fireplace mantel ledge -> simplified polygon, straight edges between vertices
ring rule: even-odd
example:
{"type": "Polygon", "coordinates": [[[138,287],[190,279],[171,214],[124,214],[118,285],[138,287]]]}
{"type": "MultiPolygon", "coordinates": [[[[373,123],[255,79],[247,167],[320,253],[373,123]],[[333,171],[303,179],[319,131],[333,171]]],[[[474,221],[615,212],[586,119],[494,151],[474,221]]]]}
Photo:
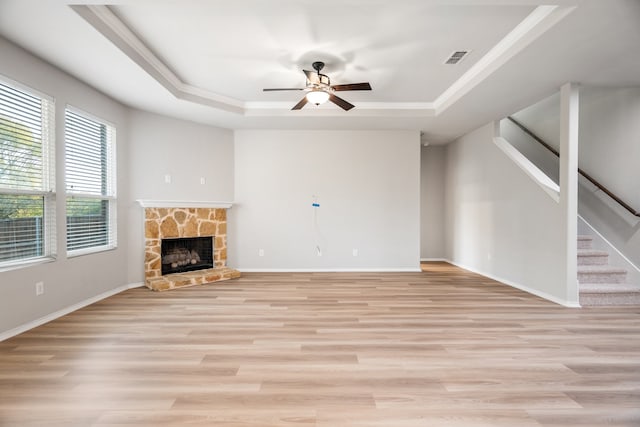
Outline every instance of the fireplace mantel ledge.
{"type": "Polygon", "coordinates": [[[231,208],[233,204],[232,202],[211,201],[186,201],[164,200],[146,200],[140,199],[136,201],[144,208],[218,208],[227,209],[231,208]]]}

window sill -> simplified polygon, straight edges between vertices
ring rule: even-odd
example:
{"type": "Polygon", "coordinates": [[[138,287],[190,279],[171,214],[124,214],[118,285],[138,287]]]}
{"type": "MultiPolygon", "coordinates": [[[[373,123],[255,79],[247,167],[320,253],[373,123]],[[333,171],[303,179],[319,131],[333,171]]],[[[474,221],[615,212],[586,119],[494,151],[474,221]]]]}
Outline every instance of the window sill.
{"type": "Polygon", "coordinates": [[[0,264],[0,273],[15,270],[34,266],[48,263],[53,262],[57,259],[54,257],[42,257],[38,258],[34,258],[26,260],[19,260],[0,264]]]}
{"type": "Polygon", "coordinates": [[[87,248],[80,249],[69,251],[67,253],[67,258],[73,258],[93,254],[110,251],[117,249],[117,246],[113,245],[109,245],[107,246],[103,246],[87,248]]]}

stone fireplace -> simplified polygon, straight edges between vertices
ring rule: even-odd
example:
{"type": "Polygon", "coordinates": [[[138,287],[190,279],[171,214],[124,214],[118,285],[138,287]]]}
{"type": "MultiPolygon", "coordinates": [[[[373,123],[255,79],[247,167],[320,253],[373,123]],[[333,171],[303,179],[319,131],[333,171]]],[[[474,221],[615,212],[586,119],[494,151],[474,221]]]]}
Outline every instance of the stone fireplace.
{"type": "Polygon", "coordinates": [[[227,267],[227,209],[230,205],[219,207],[157,207],[160,202],[154,203],[139,201],[144,208],[145,242],[145,285],[153,290],[162,291],[185,286],[191,286],[240,277],[240,273],[236,270],[227,267]],[[202,262],[202,259],[208,257],[206,253],[200,254],[198,249],[188,246],[198,240],[205,243],[208,239],[211,253],[208,262],[202,262]],[[178,239],[186,239],[179,243],[178,239]],[[163,240],[165,246],[163,255],[163,240]]]}

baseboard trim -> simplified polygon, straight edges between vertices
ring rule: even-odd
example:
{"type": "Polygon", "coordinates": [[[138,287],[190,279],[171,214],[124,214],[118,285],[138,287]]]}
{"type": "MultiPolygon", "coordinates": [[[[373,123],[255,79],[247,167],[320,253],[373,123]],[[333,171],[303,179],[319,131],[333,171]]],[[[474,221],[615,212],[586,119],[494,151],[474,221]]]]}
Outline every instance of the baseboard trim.
{"type": "Polygon", "coordinates": [[[400,272],[421,272],[421,268],[417,267],[415,268],[342,268],[326,268],[318,269],[320,268],[308,269],[274,269],[252,268],[238,268],[236,269],[242,273],[298,273],[331,272],[363,272],[382,273],[387,272],[391,273],[400,272]]]}
{"type": "Polygon", "coordinates": [[[0,342],[47,323],[68,314],[97,302],[127,290],[145,286],[141,281],[140,283],[133,283],[121,286],[117,288],[110,290],[67,307],[50,314],[24,324],[4,332],[0,333],[0,342]]]}
{"type": "Polygon", "coordinates": [[[493,275],[451,260],[445,260],[448,262],[458,267],[483,276],[523,291],[568,308],[581,308],[579,302],[573,302],[564,300],[545,292],[530,288],[521,284],[493,275]]]}
{"type": "Polygon", "coordinates": [[[420,261],[423,262],[450,262],[450,261],[444,258],[421,258],[420,261]]]}

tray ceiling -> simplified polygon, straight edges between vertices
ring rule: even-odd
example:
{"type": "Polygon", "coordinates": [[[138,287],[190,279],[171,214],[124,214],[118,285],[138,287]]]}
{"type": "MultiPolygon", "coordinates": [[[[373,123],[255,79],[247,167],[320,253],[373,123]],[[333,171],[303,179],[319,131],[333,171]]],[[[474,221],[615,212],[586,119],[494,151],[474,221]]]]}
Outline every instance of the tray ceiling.
{"type": "MultiPolygon", "coordinates": [[[[434,142],[443,142],[495,117],[486,117],[544,96],[564,82],[581,78],[596,83],[637,83],[638,79],[614,66],[598,74],[585,74],[583,65],[596,63],[602,69],[599,50],[616,39],[630,45],[639,36],[632,19],[638,8],[633,2],[612,0],[607,7],[594,1],[558,1],[553,5],[542,6],[530,1],[504,0],[500,1],[356,0],[326,0],[322,2],[303,0],[237,0],[232,2],[191,0],[175,1],[122,0],[108,6],[94,2],[83,4],[62,1],[4,0],[0,3],[0,34],[131,107],[229,128],[363,128],[412,129],[424,131],[434,142]],[[300,99],[300,92],[262,92],[265,87],[304,87],[305,79],[301,69],[311,69],[311,62],[318,60],[326,62],[325,72],[334,84],[369,81],[374,89],[370,92],[343,92],[344,98],[357,106],[347,113],[329,104],[293,112],[289,109],[300,99]],[[551,71],[544,56],[561,57],[562,52],[575,47],[573,62],[555,64],[551,71]],[[460,125],[460,117],[483,103],[494,103],[485,114],[477,112],[468,124],[460,125]],[[457,65],[444,65],[450,53],[468,49],[469,55],[457,65]],[[510,92],[514,98],[505,102],[483,93],[510,92]],[[29,15],[31,20],[30,31],[24,31],[21,17],[29,15]],[[592,41],[593,52],[581,50],[586,40],[592,41]],[[582,39],[572,32],[582,28],[582,39]]],[[[640,66],[637,61],[627,60],[627,66],[640,66]]]]}

